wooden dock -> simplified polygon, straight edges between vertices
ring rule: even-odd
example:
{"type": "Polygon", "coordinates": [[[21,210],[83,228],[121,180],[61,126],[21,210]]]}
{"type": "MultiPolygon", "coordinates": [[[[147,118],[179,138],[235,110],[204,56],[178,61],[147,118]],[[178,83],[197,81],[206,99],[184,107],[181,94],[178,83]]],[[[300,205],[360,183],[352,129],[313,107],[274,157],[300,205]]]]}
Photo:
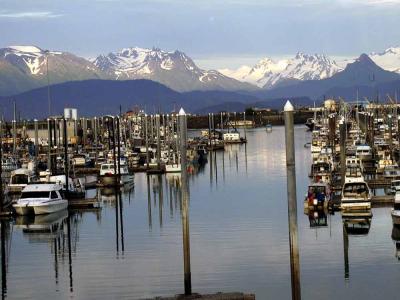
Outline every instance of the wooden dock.
{"type": "Polygon", "coordinates": [[[100,202],[95,198],[88,198],[86,199],[74,199],[68,200],[68,207],[72,209],[83,208],[97,208],[95,209],[101,208],[100,202]]]}
{"type": "Polygon", "coordinates": [[[377,204],[389,204],[394,203],[394,195],[382,195],[380,196],[373,196],[371,200],[371,203],[372,205],[377,204]]]}
{"type": "Polygon", "coordinates": [[[215,293],[217,294],[202,295],[198,294],[186,295],[178,295],[170,297],[160,297],[141,299],[144,300],[193,300],[197,299],[208,300],[255,300],[255,295],[253,294],[235,293],[215,293]]]}
{"type": "Polygon", "coordinates": [[[390,179],[382,178],[376,178],[378,179],[373,179],[367,180],[368,186],[371,188],[379,188],[390,187],[391,183],[391,181],[390,179]]]}
{"type": "Polygon", "coordinates": [[[75,169],[75,173],[78,175],[82,175],[95,174],[99,174],[100,172],[100,167],[96,167],[92,168],[77,168],[75,169]]]}

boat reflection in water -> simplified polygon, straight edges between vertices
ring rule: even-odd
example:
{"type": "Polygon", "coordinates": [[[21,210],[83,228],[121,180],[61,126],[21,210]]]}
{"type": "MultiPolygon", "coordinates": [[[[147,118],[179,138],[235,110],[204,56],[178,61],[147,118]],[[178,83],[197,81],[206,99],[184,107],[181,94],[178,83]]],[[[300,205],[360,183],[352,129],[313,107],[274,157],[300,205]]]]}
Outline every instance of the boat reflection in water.
{"type": "Polygon", "coordinates": [[[349,249],[349,235],[358,236],[364,236],[368,234],[371,226],[372,214],[371,210],[363,210],[361,211],[354,211],[348,212],[342,211],[343,233],[344,258],[345,276],[345,280],[349,279],[350,275],[349,268],[349,257],[348,253],[349,249]]]}
{"type": "Polygon", "coordinates": [[[311,228],[322,227],[326,227],[328,226],[327,217],[328,212],[327,209],[311,209],[305,208],[304,211],[305,214],[308,215],[310,226],[311,228]]]}
{"type": "Polygon", "coordinates": [[[394,224],[393,225],[391,237],[395,245],[395,256],[399,261],[400,259],[400,225],[394,224]]]}
{"type": "Polygon", "coordinates": [[[24,235],[28,237],[30,241],[35,242],[45,241],[46,242],[51,239],[57,238],[63,231],[63,222],[68,216],[68,210],[62,210],[57,212],[49,214],[41,215],[32,215],[18,216],[15,221],[15,227],[23,230],[24,235]]]}
{"type": "Polygon", "coordinates": [[[54,253],[54,259],[55,281],[58,285],[59,277],[59,257],[63,257],[67,253],[68,257],[69,273],[69,287],[71,292],[73,291],[72,252],[76,252],[76,248],[72,249],[72,245],[76,246],[76,242],[78,235],[78,215],[72,216],[72,227],[71,224],[71,216],[67,210],[62,210],[54,213],[43,215],[36,215],[18,216],[15,221],[15,227],[22,230],[24,236],[27,237],[30,243],[45,243],[51,245],[51,252],[54,253]]]}
{"type": "Polygon", "coordinates": [[[365,210],[365,211],[343,212],[342,213],[342,219],[344,228],[345,228],[348,235],[367,235],[369,232],[371,226],[372,214],[371,210],[365,210]]]}

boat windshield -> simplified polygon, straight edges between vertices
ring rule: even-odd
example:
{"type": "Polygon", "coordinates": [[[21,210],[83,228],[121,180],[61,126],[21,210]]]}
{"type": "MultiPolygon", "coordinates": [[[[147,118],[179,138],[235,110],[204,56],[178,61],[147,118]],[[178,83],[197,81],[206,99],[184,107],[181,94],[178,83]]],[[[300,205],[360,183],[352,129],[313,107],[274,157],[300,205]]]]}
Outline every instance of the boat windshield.
{"type": "Polygon", "coordinates": [[[400,201],[399,203],[395,203],[394,205],[394,209],[396,210],[400,210],[400,201]]]}
{"type": "Polygon", "coordinates": [[[364,198],[368,196],[368,189],[365,183],[349,183],[351,184],[346,184],[344,188],[344,196],[346,197],[350,197],[354,196],[358,197],[362,197],[364,198]]]}
{"type": "Polygon", "coordinates": [[[12,176],[11,181],[12,184],[28,184],[28,177],[26,175],[22,174],[19,174],[12,176]]]}
{"type": "Polygon", "coordinates": [[[31,192],[22,192],[21,197],[21,199],[32,198],[49,198],[49,191],[33,191],[31,192]]]}
{"type": "Polygon", "coordinates": [[[309,187],[308,191],[309,195],[314,194],[321,194],[319,193],[325,194],[326,192],[325,186],[309,186],[309,187]]]}

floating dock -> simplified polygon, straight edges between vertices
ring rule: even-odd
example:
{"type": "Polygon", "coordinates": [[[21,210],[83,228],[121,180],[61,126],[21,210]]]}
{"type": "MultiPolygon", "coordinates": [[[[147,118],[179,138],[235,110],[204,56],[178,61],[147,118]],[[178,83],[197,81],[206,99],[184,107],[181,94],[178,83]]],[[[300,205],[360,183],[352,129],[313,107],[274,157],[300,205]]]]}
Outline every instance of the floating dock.
{"type": "Polygon", "coordinates": [[[192,300],[196,299],[209,300],[255,300],[255,295],[253,294],[235,293],[215,293],[217,294],[199,295],[201,294],[183,295],[178,295],[170,297],[160,297],[141,299],[144,300],[192,300]]]}

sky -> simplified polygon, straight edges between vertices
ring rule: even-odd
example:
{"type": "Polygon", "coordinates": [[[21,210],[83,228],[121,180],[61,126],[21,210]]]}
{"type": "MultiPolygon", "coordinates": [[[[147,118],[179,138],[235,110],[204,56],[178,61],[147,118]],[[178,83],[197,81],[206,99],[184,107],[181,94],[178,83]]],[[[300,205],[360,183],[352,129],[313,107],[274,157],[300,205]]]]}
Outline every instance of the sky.
{"type": "Polygon", "coordinates": [[[243,64],[251,64],[263,57],[281,57],[295,54],[299,51],[312,54],[321,53],[333,56],[356,56],[361,53],[380,52],[388,47],[400,45],[400,30],[398,30],[398,17],[400,13],[400,0],[223,0],[0,0],[0,47],[12,45],[36,45],[43,49],[67,51],[85,57],[94,57],[127,47],[136,46],[149,48],[156,47],[170,51],[178,49],[186,53],[202,66],[216,68],[237,67],[243,64]]]}

